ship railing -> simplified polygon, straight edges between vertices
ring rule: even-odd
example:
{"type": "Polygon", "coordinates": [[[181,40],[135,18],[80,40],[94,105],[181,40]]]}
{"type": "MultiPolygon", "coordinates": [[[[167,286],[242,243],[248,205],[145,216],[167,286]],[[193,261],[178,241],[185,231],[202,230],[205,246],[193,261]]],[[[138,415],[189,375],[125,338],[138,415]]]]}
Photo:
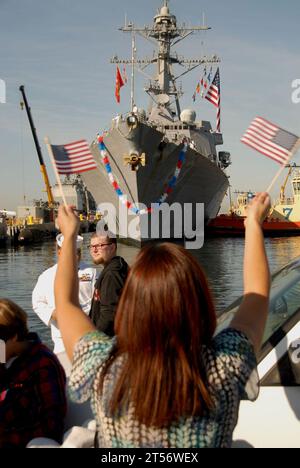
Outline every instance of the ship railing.
{"type": "Polygon", "coordinates": [[[44,222],[44,218],[29,216],[26,219],[26,223],[28,226],[32,225],[43,224],[44,222]]]}
{"type": "Polygon", "coordinates": [[[6,222],[8,226],[17,226],[19,222],[18,218],[8,218],[10,219],[6,219],[6,222]]]}
{"type": "MultiPolygon", "coordinates": [[[[119,114],[112,119],[111,128],[112,129],[116,128],[117,130],[119,127],[120,123],[124,123],[127,121],[128,117],[132,116],[132,112],[129,112],[125,114],[119,114]]],[[[144,123],[148,123],[149,126],[154,126],[150,124],[152,123],[151,122],[147,122],[147,118],[146,112],[144,112],[137,110],[137,111],[133,113],[137,116],[139,122],[144,123]]]]}
{"type": "Polygon", "coordinates": [[[294,197],[283,197],[285,198],[277,199],[274,204],[277,205],[294,205],[295,201],[294,197]]]}

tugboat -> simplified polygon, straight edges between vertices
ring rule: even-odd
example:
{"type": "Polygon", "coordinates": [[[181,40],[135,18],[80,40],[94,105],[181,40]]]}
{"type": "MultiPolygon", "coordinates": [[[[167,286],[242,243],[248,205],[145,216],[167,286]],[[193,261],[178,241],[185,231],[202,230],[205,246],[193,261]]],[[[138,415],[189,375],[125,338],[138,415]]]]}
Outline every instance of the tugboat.
{"type": "MultiPolygon", "coordinates": [[[[264,234],[268,236],[282,237],[289,236],[300,235],[300,171],[296,170],[300,167],[294,164],[292,165],[287,165],[288,173],[281,187],[279,199],[273,204],[269,215],[263,223],[264,234]],[[291,182],[292,196],[288,197],[284,194],[288,180],[292,177],[291,182]]],[[[238,192],[237,202],[231,205],[229,214],[221,214],[211,221],[208,226],[208,235],[215,236],[243,236],[245,231],[244,225],[244,221],[246,217],[247,205],[256,194],[253,192],[250,191],[246,192],[238,192]]]]}
{"type": "MultiPolygon", "coordinates": [[[[130,23],[121,28],[123,32],[132,34],[132,60],[121,60],[116,56],[111,62],[115,64],[131,64],[132,69],[131,92],[131,110],[125,115],[118,115],[113,119],[109,129],[101,135],[100,144],[96,139],[90,147],[98,166],[97,170],[82,173],[82,177],[97,204],[110,202],[115,208],[117,223],[119,219],[119,204],[124,205],[132,220],[137,218],[136,240],[141,241],[153,238],[152,234],[142,231],[139,222],[143,217],[147,217],[147,224],[151,223],[151,209],[158,209],[162,203],[170,206],[178,202],[183,219],[183,205],[190,202],[195,212],[196,204],[203,203],[205,221],[215,218],[218,213],[229,184],[225,170],[230,164],[230,154],[224,151],[218,152],[216,147],[223,144],[223,137],[219,130],[215,132],[208,121],[196,119],[196,112],[192,109],[181,110],[180,97],[184,94],[177,79],[199,66],[216,68],[221,60],[215,55],[194,59],[181,58],[172,48],[193,33],[210,29],[205,26],[190,27],[178,24],[175,16],[170,11],[167,0],[154,18],[154,22],[151,26],[140,28],[130,23]],[[156,73],[145,88],[150,100],[148,111],[138,108],[135,98],[135,69],[142,71],[149,65],[157,65],[156,73]],[[152,58],[139,60],[136,57],[136,34],[157,45],[158,50],[152,58]],[[179,65],[185,69],[179,76],[175,75],[174,65],[179,65]]],[[[129,230],[125,230],[124,237],[133,238],[129,230]]],[[[119,236],[123,236],[119,223],[119,236]]],[[[162,226],[158,238],[162,237],[162,226]]]]}

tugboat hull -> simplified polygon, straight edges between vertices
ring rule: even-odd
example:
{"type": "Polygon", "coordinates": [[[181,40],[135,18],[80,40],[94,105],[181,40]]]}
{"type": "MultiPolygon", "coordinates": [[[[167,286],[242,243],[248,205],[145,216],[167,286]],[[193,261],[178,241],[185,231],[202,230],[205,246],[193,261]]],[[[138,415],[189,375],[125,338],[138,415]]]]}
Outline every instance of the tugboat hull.
{"type": "MultiPolygon", "coordinates": [[[[245,233],[244,220],[247,218],[234,215],[220,215],[208,223],[207,230],[207,234],[211,236],[234,237],[243,237],[245,233]]],[[[264,235],[271,237],[283,237],[300,235],[300,221],[295,222],[280,220],[276,218],[269,218],[264,221],[263,226],[264,235]]]]}

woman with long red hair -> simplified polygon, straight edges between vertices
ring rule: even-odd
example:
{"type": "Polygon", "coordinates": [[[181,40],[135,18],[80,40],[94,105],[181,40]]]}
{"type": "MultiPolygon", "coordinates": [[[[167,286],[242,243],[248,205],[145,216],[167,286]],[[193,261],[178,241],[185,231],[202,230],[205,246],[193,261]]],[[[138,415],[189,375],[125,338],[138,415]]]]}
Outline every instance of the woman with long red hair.
{"type": "Polygon", "coordinates": [[[183,248],[167,243],[143,248],[131,269],[118,306],[115,323],[115,338],[110,338],[96,330],[78,306],[75,245],[78,221],[71,208],[60,207],[58,221],[65,238],[58,268],[55,286],[56,308],[59,325],[67,351],[73,363],[69,385],[72,398],[80,403],[90,398],[97,425],[98,447],[230,447],[232,440],[232,433],[236,424],[240,400],[244,398],[255,399],[258,389],[255,352],[259,350],[267,317],[270,279],[261,225],[270,207],[269,196],[264,193],[256,196],[248,210],[244,266],[244,299],[230,327],[215,337],[216,315],[206,278],[196,260],[183,248]]]}

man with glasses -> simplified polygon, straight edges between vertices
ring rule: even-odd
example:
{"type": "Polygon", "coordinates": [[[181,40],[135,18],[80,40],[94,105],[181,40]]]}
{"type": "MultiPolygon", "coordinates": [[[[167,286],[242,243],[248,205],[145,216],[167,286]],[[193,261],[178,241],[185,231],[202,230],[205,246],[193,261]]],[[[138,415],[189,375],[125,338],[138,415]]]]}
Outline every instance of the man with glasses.
{"type": "Polygon", "coordinates": [[[94,295],[91,307],[90,317],[97,329],[110,336],[114,336],[114,320],[117,307],[120,296],[127,277],[129,267],[125,260],[121,257],[117,255],[117,244],[116,239],[109,233],[103,232],[92,234],[90,242],[90,253],[95,265],[103,265],[104,268],[95,285],[94,295]]]}

